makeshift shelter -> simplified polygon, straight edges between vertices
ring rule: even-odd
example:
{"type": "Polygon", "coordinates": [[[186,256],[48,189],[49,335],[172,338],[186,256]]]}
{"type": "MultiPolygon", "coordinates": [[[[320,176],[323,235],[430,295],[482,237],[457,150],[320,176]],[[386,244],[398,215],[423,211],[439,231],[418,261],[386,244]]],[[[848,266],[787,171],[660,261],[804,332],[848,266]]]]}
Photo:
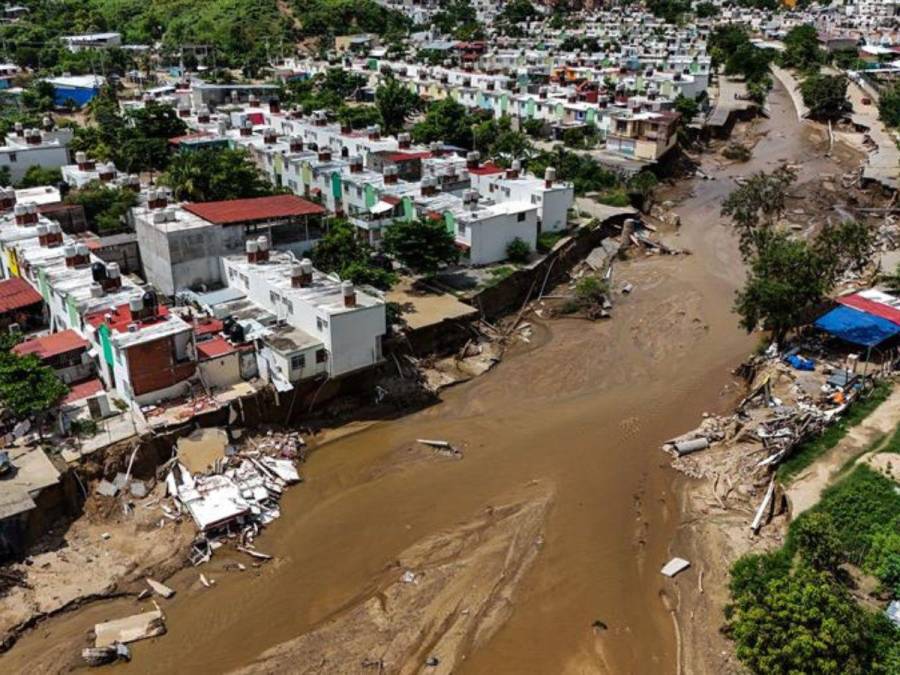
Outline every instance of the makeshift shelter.
{"type": "Polygon", "coordinates": [[[821,330],[844,341],[870,349],[879,345],[900,333],[900,325],[876,315],[841,304],[815,321],[815,326],[821,330]]]}

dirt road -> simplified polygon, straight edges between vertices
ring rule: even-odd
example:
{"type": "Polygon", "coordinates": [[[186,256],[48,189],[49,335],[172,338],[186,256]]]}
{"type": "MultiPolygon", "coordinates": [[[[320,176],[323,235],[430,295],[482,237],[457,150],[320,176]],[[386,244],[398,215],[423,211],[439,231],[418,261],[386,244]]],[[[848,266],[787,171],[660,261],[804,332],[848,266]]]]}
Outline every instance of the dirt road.
{"type": "MultiPolygon", "coordinates": [[[[228,555],[218,556],[204,573],[218,582],[211,590],[197,584],[197,570],[186,570],[167,582],[180,592],[165,605],[169,635],[134,645],[134,662],[115,668],[136,673],[220,672],[244,666],[302,635],[309,645],[325,634],[332,643],[360,639],[374,647],[380,633],[364,630],[361,639],[350,619],[390,589],[402,557],[469,523],[534,483],[554,494],[538,529],[542,543],[530,566],[503,590],[509,606],[482,642],[468,640],[454,653],[455,673],[555,673],[559,672],[676,673],[677,650],[671,609],[676,584],[698,585],[694,568],[670,582],[658,570],[673,553],[669,546],[679,525],[681,480],[658,448],[662,441],[694,426],[703,412],[727,411],[741,392],[729,373],[754,345],[739,329],[730,311],[734,291],[742,277],[733,234],[719,221],[719,205],[734,185],[729,176],[771,166],[778,159],[806,162],[801,173],[823,171],[814,143],[790,121],[796,119],[783,90],[773,95],[771,128],[751,164],[722,169],[713,181],[693,181],[679,209],[683,225],[676,243],[694,252],[690,257],[644,259],[617,267],[615,283],[633,282],[633,294],[618,295],[612,322],[564,320],[537,326],[533,341],[482,378],[446,392],[443,403],[406,418],[376,424],[317,449],[305,466],[306,484],[290,492],[282,502],[283,516],[257,541],[260,549],[277,557],[273,563],[245,572],[225,571],[228,555]],[[448,439],[465,451],[463,460],[442,459],[414,444],[420,437],[448,439]]],[[[43,624],[0,659],[0,671],[50,672],[67,667],[94,622],[134,611],[133,601],[101,604],[43,624]]],[[[469,592],[478,599],[504,575],[502,565],[491,564],[439,600],[437,606],[456,608],[430,615],[454,619],[428,638],[449,640],[469,592]]],[[[480,540],[464,539],[448,556],[475,561],[480,540]]]]}

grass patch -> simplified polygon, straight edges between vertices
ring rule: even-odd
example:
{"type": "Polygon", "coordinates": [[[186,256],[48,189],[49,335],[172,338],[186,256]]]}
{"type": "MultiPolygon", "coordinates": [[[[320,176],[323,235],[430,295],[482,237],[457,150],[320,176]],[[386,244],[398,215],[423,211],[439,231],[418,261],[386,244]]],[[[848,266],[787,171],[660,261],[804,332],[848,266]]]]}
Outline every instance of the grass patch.
{"type": "Polygon", "coordinates": [[[485,287],[491,287],[501,282],[513,274],[516,270],[515,268],[507,265],[489,269],[487,272],[490,277],[485,283],[485,287]]]}
{"type": "Polygon", "coordinates": [[[558,241],[568,234],[564,231],[549,231],[547,232],[542,232],[537,239],[537,250],[541,253],[548,253],[558,241]]]}
{"type": "Polygon", "coordinates": [[[893,386],[891,382],[882,381],[877,384],[868,397],[854,403],[840,420],[826,429],[820,436],[811,439],[800,445],[779,467],[777,472],[779,480],[785,482],[790,480],[810,465],[818,458],[836,446],[846,435],[851,428],[858,425],[876,409],[890,394],[893,386]]]}
{"type": "Polygon", "coordinates": [[[792,523],[786,542],[787,552],[792,552],[795,546],[794,535],[797,523],[815,513],[826,513],[833,522],[843,550],[851,562],[861,565],[870,547],[873,535],[900,516],[900,496],[894,483],[866,465],[861,463],[846,476],[825,490],[819,503],[792,523]]]}
{"type": "Polygon", "coordinates": [[[615,207],[627,207],[631,205],[629,197],[625,190],[621,188],[607,191],[601,194],[597,199],[600,203],[615,207]]]}

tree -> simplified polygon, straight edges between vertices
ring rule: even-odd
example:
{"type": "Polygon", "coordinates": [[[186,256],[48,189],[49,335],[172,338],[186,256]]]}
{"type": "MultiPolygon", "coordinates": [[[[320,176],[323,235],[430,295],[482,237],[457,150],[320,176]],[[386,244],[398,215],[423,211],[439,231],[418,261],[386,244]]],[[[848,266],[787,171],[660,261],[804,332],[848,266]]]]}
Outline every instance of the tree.
{"type": "Polygon", "coordinates": [[[812,512],[795,522],[791,529],[791,536],[798,552],[802,559],[814,569],[835,574],[845,558],[843,553],[841,541],[831,517],[825,512],[812,512]]]}
{"type": "Polygon", "coordinates": [[[385,132],[391,134],[395,134],[403,130],[406,120],[421,107],[421,102],[418,96],[403,83],[391,75],[386,78],[384,82],[376,91],[375,102],[382,118],[385,132]]]}
{"type": "Polygon", "coordinates": [[[329,273],[336,273],[343,279],[348,279],[357,284],[367,284],[383,290],[389,289],[395,281],[394,273],[372,264],[373,252],[370,246],[358,237],[356,228],[347,221],[341,220],[331,224],[325,236],[321,238],[311,252],[311,258],[316,268],[329,273]]]}
{"type": "Polygon", "coordinates": [[[498,18],[502,21],[509,23],[520,23],[533,20],[541,16],[529,0],[509,0],[503,7],[498,18]]]}
{"type": "Polygon", "coordinates": [[[94,232],[101,232],[118,229],[123,226],[125,217],[130,209],[138,203],[137,195],[132,190],[109,186],[99,181],[92,181],[83,187],[67,195],[65,199],[66,204],[82,205],[88,222],[94,232]]]}
{"type": "Polygon", "coordinates": [[[759,48],[749,42],[745,42],[736,47],[734,51],[729,53],[725,61],[725,75],[736,75],[744,77],[749,82],[763,82],[768,75],[772,58],[771,50],[759,48]]]}
{"type": "Polygon", "coordinates": [[[55,187],[62,179],[60,168],[48,168],[38,165],[33,165],[27,169],[23,177],[17,187],[22,188],[26,188],[51,185],[55,187]]]}
{"type": "Polygon", "coordinates": [[[472,125],[474,120],[463,105],[448,97],[432,104],[428,109],[423,120],[415,125],[412,130],[412,136],[417,143],[427,143],[437,141],[460,147],[469,149],[473,147],[473,134],[472,125]]]}
{"type": "Polygon", "coordinates": [[[781,55],[781,62],[783,66],[807,72],[816,70],[825,60],[825,53],[820,49],[817,30],[812,25],[805,24],[793,27],[787,34],[784,40],[785,48],[781,55]]]}
{"type": "Polygon", "coordinates": [[[900,126],[900,82],[895,82],[890,86],[886,87],[880,95],[878,103],[879,119],[888,126],[892,127],[896,127],[900,126]]]}
{"type": "Polygon", "coordinates": [[[379,111],[376,107],[369,105],[352,106],[342,105],[339,109],[337,115],[338,120],[342,125],[346,125],[354,129],[363,129],[373,125],[380,125],[383,123],[381,115],[379,111]]]}
{"type": "Polygon", "coordinates": [[[822,261],[828,277],[834,283],[844,271],[849,270],[858,274],[863,272],[871,261],[876,242],[876,232],[872,226],[863,222],[848,220],[835,225],[825,224],[813,243],[813,248],[822,261]]]}
{"type": "Polygon", "coordinates": [[[796,179],[796,172],[784,165],[768,174],[761,172],[753,175],[746,182],[731,193],[723,203],[721,211],[722,215],[731,217],[740,232],[741,251],[746,259],[753,255],[757,233],[769,230],[785,210],[788,191],[796,179]]]}
{"type": "Polygon", "coordinates": [[[737,657],[753,672],[777,674],[800,673],[824,673],[856,675],[873,672],[880,659],[878,652],[885,629],[880,618],[863,610],[843,587],[837,584],[830,573],[819,571],[801,561],[790,573],[771,576],[733,596],[733,601],[727,610],[729,635],[735,641],[737,657]]]}
{"type": "Polygon", "coordinates": [[[176,154],[165,173],[160,177],[159,182],[172,188],[176,199],[181,200],[201,202],[265,196],[272,194],[272,189],[243,149],[201,149],[195,151],[176,154]]]}
{"type": "Polygon", "coordinates": [[[736,293],[735,310],[741,319],[741,325],[750,333],[762,324],[763,329],[772,332],[775,341],[781,343],[788,331],[807,320],[809,313],[820,305],[831,286],[821,259],[805,241],[793,240],[785,233],[772,230],[760,230],[755,232],[754,243],[755,250],[744,286],[736,293]]]}
{"type": "Polygon", "coordinates": [[[674,103],[675,109],[678,112],[682,115],[682,120],[684,124],[690,124],[699,112],[700,108],[699,104],[695,98],[687,97],[680,93],[676,98],[674,103]]]}
{"type": "Polygon", "coordinates": [[[391,224],[384,233],[384,247],[387,252],[394,256],[405,266],[414,272],[426,275],[433,275],[444,264],[451,264],[458,261],[459,251],[456,247],[453,234],[447,229],[443,221],[427,218],[422,221],[402,221],[391,224]]]}
{"type": "Polygon", "coordinates": [[[801,84],[800,89],[804,104],[810,109],[810,116],[814,119],[825,121],[836,121],[852,108],[846,96],[848,83],[847,78],[841,74],[837,76],[817,74],[808,76],[801,84]]]}
{"type": "Polygon", "coordinates": [[[40,416],[49,412],[68,392],[68,388],[50,367],[44,365],[35,355],[31,354],[21,357],[10,352],[5,352],[0,355],[0,400],[16,417],[21,419],[36,415],[40,416]]]}
{"type": "Polygon", "coordinates": [[[696,4],[695,11],[697,18],[701,19],[710,18],[718,16],[720,12],[718,6],[708,1],[701,1],[696,4]]]}

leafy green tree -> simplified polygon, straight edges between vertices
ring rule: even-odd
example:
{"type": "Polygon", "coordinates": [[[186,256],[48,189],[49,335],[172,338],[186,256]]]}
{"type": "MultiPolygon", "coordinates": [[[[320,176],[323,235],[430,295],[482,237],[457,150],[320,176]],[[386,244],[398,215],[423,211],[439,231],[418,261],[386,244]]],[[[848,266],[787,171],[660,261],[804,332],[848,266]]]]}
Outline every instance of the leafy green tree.
{"type": "Polygon", "coordinates": [[[473,125],[475,120],[471,117],[463,105],[448,97],[432,104],[428,109],[423,120],[412,127],[412,136],[417,143],[426,143],[438,141],[445,142],[451,145],[471,149],[473,145],[473,125]]]}
{"type": "Polygon", "coordinates": [[[0,353],[0,401],[19,419],[35,416],[44,417],[68,392],[68,388],[50,367],[46,366],[34,355],[18,356],[10,352],[0,353]]]}
{"type": "Polygon", "coordinates": [[[697,100],[691,97],[686,97],[682,94],[679,94],[676,98],[674,104],[675,110],[682,115],[682,120],[684,124],[690,124],[699,112],[700,106],[697,100]]]}
{"type": "Polygon", "coordinates": [[[92,181],[83,187],[68,194],[65,199],[66,204],[79,205],[83,207],[87,221],[94,231],[101,232],[118,229],[124,225],[124,220],[129,210],[137,204],[137,196],[133,191],[106,185],[99,181],[92,181]]]}
{"type": "Polygon", "coordinates": [[[469,0],[447,0],[440,11],[434,14],[432,21],[432,25],[445,35],[451,35],[458,39],[473,39],[481,36],[483,32],[478,22],[476,10],[469,0]]]}
{"type": "Polygon", "coordinates": [[[375,102],[382,118],[385,131],[390,134],[395,134],[402,131],[408,118],[421,107],[421,102],[418,96],[403,83],[392,76],[388,76],[376,92],[375,102]]]}
{"type": "Polygon", "coordinates": [[[755,174],[730,194],[723,203],[721,211],[723,216],[729,216],[739,230],[742,253],[745,259],[753,255],[757,233],[764,233],[772,228],[785,209],[788,192],[796,179],[796,173],[785,165],[770,173],[760,172],[755,174]]]}
{"type": "Polygon", "coordinates": [[[160,176],[159,182],[173,190],[176,199],[197,202],[214,201],[265,196],[272,194],[272,189],[245,151],[241,149],[202,149],[194,151],[176,154],[165,173],[160,176]]]}
{"type": "Polygon", "coordinates": [[[795,522],[790,530],[793,540],[800,555],[813,569],[834,574],[844,561],[842,543],[831,518],[826,512],[813,512],[806,515],[795,522]]]}
{"type": "Polygon", "coordinates": [[[825,54],[819,46],[818,33],[814,26],[806,24],[793,27],[787,34],[784,40],[785,48],[781,55],[781,62],[783,66],[807,72],[818,70],[819,66],[825,62],[825,54]]]}
{"type": "Polygon", "coordinates": [[[500,21],[511,23],[519,23],[536,20],[540,15],[529,0],[510,0],[504,4],[499,16],[500,21]]]}
{"type": "Polygon", "coordinates": [[[822,261],[829,279],[837,280],[843,271],[849,270],[859,274],[863,272],[871,261],[876,242],[876,232],[872,226],[864,222],[849,220],[836,224],[825,224],[813,243],[813,248],[822,261]]]}
{"type": "Polygon", "coordinates": [[[38,165],[33,165],[27,169],[23,177],[17,186],[20,188],[26,188],[51,185],[55,187],[62,179],[60,168],[48,168],[38,165]]]}
{"type": "Polygon", "coordinates": [[[566,150],[562,145],[557,145],[553,151],[546,151],[538,153],[528,161],[528,169],[538,176],[543,176],[546,168],[551,167],[555,168],[559,180],[572,182],[576,194],[581,195],[593,191],[601,191],[620,186],[621,180],[617,174],[606,169],[590,156],[566,150]]]}
{"type": "Polygon", "coordinates": [[[876,631],[877,618],[861,609],[846,590],[836,582],[830,573],[819,571],[801,562],[791,573],[770,578],[763,587],[734,596],[729,612],[728,632],[736,644],[736,653],[741,662],[753,672],[778,674],[809,673],[860,675],[872,672],[872,665],[878,662],[876,631]]]}
{"type": "Polygon", "coordinates": [[[376,107],[369,105],[354,106],[342,105],[339,109],[337,115],[339,122],[343,125],[347,125],[354,129],[363,129],[369,126],[376,125],[381,125],[383,122],[380,111],[376,107]]]}
{"type": "Polygon", "coordinates": [[[757,231],[754,241],[755,253],[751,260],[744,287],[736,293],[735,310],[740,317],[742,325],[749,333],[762,324],[763,329],[772,332],[775,340],[780,343],[788,331],[807,320],[809,313],[821,304],[830,287],[820,258],[804,240],[791,240],[787,234],[771,230],[757,231]]]}
{"type": "Polygon", "coordinates": [[[52,84],[44,80],[37,80],[30,85],[22,94],[22,103],[27,110],[34,112],[43,112],[52,111],[55,106],[54,100],[55,94],[55,90],[52,84]]]}
{"type": "Polygon", "coordinates": [[[740,24],[732,23],[719,25],[714,28],[709,37],[707,46],[713,61],[716,64],[724,64],[730,55],[734,53],[738,48],[745,44],[749,44],[749,36],[746,27],[740,24]]]}
{"type": "Polygon", "coordinates": [[[847,99],[847,90],[848,82],[846,77],[842,75],[836,76],[819,74],[817,73],[805,78],[801,84],[800,90],[804,103],[810,110],[810,116],[814,119],[826,121],[836,121],[851,109],[850,103],[847,99]]]}
{"type": "Polygon", "coordinates": [[[405,266],[414,272],[426,275],[434,275],[442,265],[456,263],[459,258],[459,251],[456,247],[454,237],[446,227],[443,221],[428,218],[422,221],[405,221],[395,222],[386,229],[384,236],[384,247],[387,252],[394,256],[405,266]]]}
{"type": "Polygon", "coordinates": [[[698,19],[704,19],[718,16],[720,12],[719,7],[711,2],[705,1],[695,4],[695,13],[698,19]]]}
{"type": "Polygon", "coordinates": [[[900,126],[900,82],[897,82],[887,87],[881,92],[878,103],[879,119],[890,127],[896,127],[900,126]]]}
{"type": "Polygon", "coordinates": [[[742,76],[749,82],[763,82],[768,75],[772,58],[771,50],[761,49],[750,43],[746,42],[741,44],[727,56],[725,63],[725,74],[730,75],[737,75],[742,76]]]}
{"type": "Polygon", "coordinates": [[[357,236],[356,228],[348,222],[341,220],[331,224],[327,232],[312,250],[311,257],[317,269],[330,273],[336,273],[343,279],[348,279],[357,284],[367,284],[383,290],[389,289],[396,281],[395,275],[390,271],[373,264],[373,252],[371,247],[357,236]]]}

